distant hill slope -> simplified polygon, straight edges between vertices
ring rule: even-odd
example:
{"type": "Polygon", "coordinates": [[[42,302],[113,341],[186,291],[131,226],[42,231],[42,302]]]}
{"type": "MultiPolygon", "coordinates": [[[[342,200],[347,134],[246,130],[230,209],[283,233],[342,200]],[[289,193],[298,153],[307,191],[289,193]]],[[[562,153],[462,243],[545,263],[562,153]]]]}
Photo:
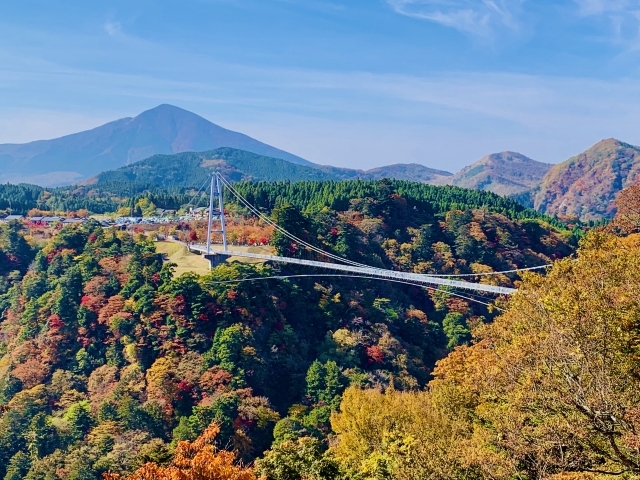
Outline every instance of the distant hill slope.
{"type": "Polygon", "coordinates": [[[521,193],[536,187],[552,165],[533,160],[519,153],[509,151],[488,155],[458,172],[451,177],[443,179],[445,183],[465,188],[485,190],[501,195],[512,195],[521,193]]]}
{"type": "Polygon", "coordinates": [[[434,169],[418,164],[412,163],[410,164],[395,164],[367,170],[363,172],[367,179],[374,179],[391,178],[401,180],[406,180],[432,184],[441,183],[446,179],[450,178],[453,174],[450,172],[434,169]]]}
{"type": "Polygon", "coordinates": [[[537,210],[554,215],[577,216],[584,220],[595,220],[614,215],[612,204],[619,191],[631,185],[640,183],[640,148],[614,139],[608,139],[600,142],[584,152],[552,167],[542,180],[541,184],[531,194],[533,205],[537,210]]]}
{"type": "Polygon", "coordinates": [[[340,177],[309,166],[295,164],[281,159],[259,155],[247,151],[224,147],[203,152],[188,152],[171,155],[156,155],[115,170],[103,172],[86,183],[130,182],[159,185],[164,187],[171,186],[196,187],[201,185],[214,170],[220,172],[232,181],[255,180],[275,181],[280,180],[300,181],[305,180],[340,180],[340,177]]]}
{"type": "Polygon", "coordinates": [[[189,152],[172,155],[156,155],[121,168],[102,173],[85,183],[131,182],[169,186],[199,186],[213,170],[219,171],[232,181],[253,180],[275,181],[280,180],[298,181],[303,180],[339,180],[360,179],[367,180],[385,178],[418,181],[425,183],[434,183],[438,180],[450,177],[451,173],[433,169],[417,164],[398,164],[366,171],[326,166],[310,166],[294,164],[277,158],[264,156],[233,148],[221,148],[198,153],[189,152]]]}
{"type": "Polygon", "coordinates": [[[24,144],[0,144],[0,182],[31,182],[47,185],[68,183],[135,162],[156,154],[169,154],[190,151],[205,151],[223,147],[237,148],[258,154],[283,159],[295,164],[312,165],[306,160],[256,140],[246,135],[223,128],[193,113],[171,105],[161,105],[132,118],[125,118],[108,123],[94,129],[50,140],[37,141],[24,144]]]}

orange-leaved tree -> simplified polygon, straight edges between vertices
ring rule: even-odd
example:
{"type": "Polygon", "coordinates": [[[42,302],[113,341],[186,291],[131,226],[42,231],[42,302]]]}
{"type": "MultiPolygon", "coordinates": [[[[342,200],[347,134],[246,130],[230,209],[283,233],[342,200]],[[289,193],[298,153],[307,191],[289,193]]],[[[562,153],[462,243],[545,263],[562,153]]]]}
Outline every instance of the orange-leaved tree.
{"type": "Polygon", "coordinates": [[[170,466],[161,466],[154,463],[148,463],[133,473],[125,477],[115,474],[108,473],[103,475],[103,480],[257,480],[252,470],[235,464],[235,455],[231,452],[216,449],[213,443],[220,430],[218,425],[212,424],[194,442],[184,441],[178,443],[173,461],[170,466]]]}
{"type": "Polygon", "coordinates": [[[608,225],[608,230],[619,233],[628,234],[640,231],[640,184],[629,187],[620,192],[615,203],[617,210],[614,220],[608,225]]]}

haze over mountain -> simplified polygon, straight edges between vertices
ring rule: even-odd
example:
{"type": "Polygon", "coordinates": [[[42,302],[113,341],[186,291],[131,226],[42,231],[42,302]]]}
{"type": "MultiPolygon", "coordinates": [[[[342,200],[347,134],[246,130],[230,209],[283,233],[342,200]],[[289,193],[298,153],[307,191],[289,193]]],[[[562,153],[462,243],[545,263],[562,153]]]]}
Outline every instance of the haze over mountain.
{"type": "Polygon", "coordinates": [[[584,220],[595,220],[605,217],[610,217],[615,213],[612,204],[618,193],[626,187],[640,183],[640,148],[611,138],[599,142],[584,152],[552,167],[539,184],[531,193],[532,202],[535,209],[549,214],[558,215],[576,216],[584,220]]]}
{"type": "Polygon", "coordinates": [[[165,104],[144,112],[133,118],[122,118],[93,129],[50,140],[36,141],[24,144],[0,144],[0,163],[2,167],[0,182],[25,182],[52,185],[69,183],[141,160],[156,154],[169,154],[190,151],[204,151],[222,147],[238,148],[257,154],[283,159],[295,164],[312,165],[309,161],[261,142],[246,135],[223,128],[193,113],[174,106],[165,104]]]}
{"type": "Polygon", "coordinates": [[[514,195],[531,189],[537,186],[552,166],[551,164],[544,163],[533,160],[519,153],[507,151],[488,155],[461,170],[451,177],[444,179],[445,183],[472,189],[487,190],[502,195],[514,195]]]}

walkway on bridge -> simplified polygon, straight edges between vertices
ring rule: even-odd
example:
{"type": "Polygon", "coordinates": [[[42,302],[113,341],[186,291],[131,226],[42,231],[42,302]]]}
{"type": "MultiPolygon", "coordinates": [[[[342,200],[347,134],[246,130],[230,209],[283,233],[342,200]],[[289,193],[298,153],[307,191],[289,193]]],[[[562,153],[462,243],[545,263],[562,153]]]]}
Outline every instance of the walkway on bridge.
{"type": "Polygon", "coordinates": [[[207,249],[207,245],[193,244],[188,247],[193,251],[204,254],[214,265],[220,263],[217,256],[236,256],[275,262],[302,265],[342,272],[354,273],[375,278],[393,279],[428,285],[438,285],[503,295],[507,295],[517,291],[512,288],[453,280],[448,278],[369,267],[362,267],[294,258],[278,256],[234,251],[229,249],[225,250],[207,249]]]}

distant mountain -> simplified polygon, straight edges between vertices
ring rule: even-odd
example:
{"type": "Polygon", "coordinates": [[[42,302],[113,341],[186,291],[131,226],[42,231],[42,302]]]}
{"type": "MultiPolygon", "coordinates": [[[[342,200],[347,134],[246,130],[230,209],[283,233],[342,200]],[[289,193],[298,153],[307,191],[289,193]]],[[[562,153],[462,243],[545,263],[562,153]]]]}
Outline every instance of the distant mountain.
{"type": "Polygon", "coordinates": [[[612,205],[619,191],[631,185],[640,183],[640,148],[614,139],[608,139],[600,142],[584,152],[552,167],[542,180],[540,184],[531,194],[533,205],[539,211],[554,215],[578,216],[583,220],[593,220],[611,216],[614,212],[612,205]]]}
{"type": "Polygon", "coordinates": [[[398,164],[366,171],[326,166],[311,166],[294,164],[277,158],[263,156],[232,148],[221,148],[199,153],[189,152],[172,155],[156,155],[115,170],[104,172],[84,183],[131,182],[169,186],[199,186],[213,170],[219,171],[232,181],[253,180],[275,181],[280,180],[298,181],[303,180],[334,180],[394,178],[400,180],[409,180],[433,183],[437,180],[450,177],[451,173],[433,169],[417,164],[398,164]]]}
{"type": "Polygon", "coordinates": [[[367,180],[374,179],[390,178],[400,180],[418,181],[423,183],[436,184],[442,183],[444,179],[453,176],[451,172],[444,171],[430,168],[423,165],[413,163],[411,164],[394,164],[387,166],[378,167],[367,170],[342,168],[338,167],[321,165],[314,165],[313,167],[332,175],[342,180],[359,179],[367,180]]]}
{"type": "Polygon", "coordinates": [[[294,164],[313,165],[307,160],[256,140],[246,135],[223,128],[193,113],[171,105],[161,105],[132,118],[125,118],[111,122],[97,128],[51,140],[36,141],[25,144],[0,144],[0,182],[30,182],[45,185],[66,184],[109,170],[130,164],[157,154],[170,154],[190,151],[199,152],[224,147],[230,147],[245,150],[256,154],[283,159],[294,164]]]}
{"type": "Polygon", "coordinates": [[[425,183],[435,184],[443,182],[447,179],[451,178],[453,174],[451,172],[434,169],[418,164],[413,163],[409,164],[395,164],[376,168],[364,171],[363,174],[369,179],[394,178],[392,179],[415,181],[425,183]]]}
{"type": "Polygon", "coordinates": [[[487,190],[500,195],[515,195],[530,190],[538,185],[543,177],[553,165],[533,160],[519,153],[509,151],[488,155],[461,170],[449,178],[444,178],[444,183],[471,189],[487,190]]]}

